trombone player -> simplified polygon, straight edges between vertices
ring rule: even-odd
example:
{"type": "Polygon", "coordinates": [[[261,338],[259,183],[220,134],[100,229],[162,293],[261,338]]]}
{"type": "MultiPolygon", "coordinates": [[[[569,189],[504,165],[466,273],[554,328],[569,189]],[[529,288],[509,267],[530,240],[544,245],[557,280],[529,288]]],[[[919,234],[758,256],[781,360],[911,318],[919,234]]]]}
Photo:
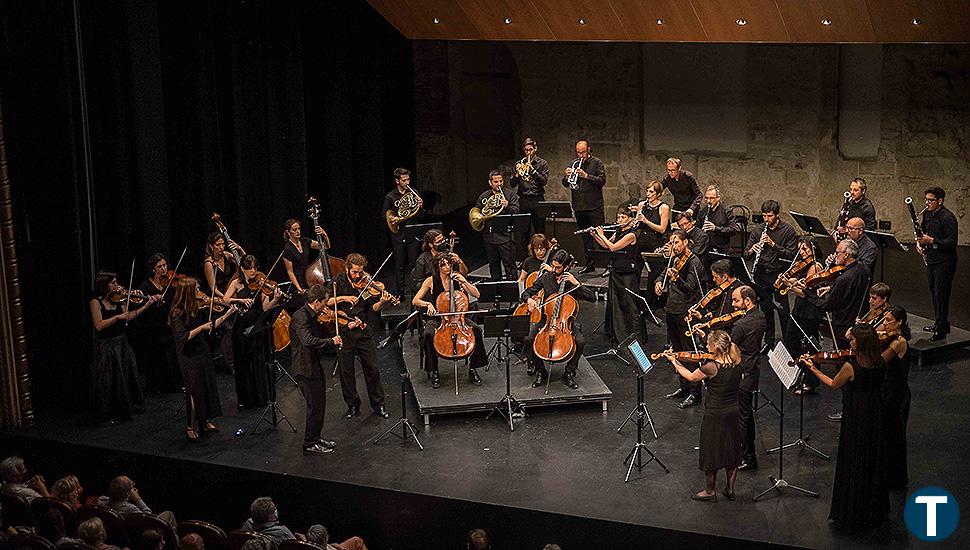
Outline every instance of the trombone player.
{"type": "MultiPolygon", "coordinates": [[[[517,189],[520,213],[526,213],[530,214],[533,233],[545,233],[545,218],[538,216],[535,212],[539,202],[545,200],[544,192],[549,176],[549,164],[537,155],[537,144],[533,137],[526,137],[523,142],[523,152],[525,156],[516,163],[514,172],[510,180],[511,187],[517,189]]],[[[520,252],[525,252],[530,235],[522,234],[520,242],[520,252]]]]}
{"type": "Polygon", "coordinates": [[[482,230],[485,249],[489,265],[490,279],[496,281],[503,279],[502,269],[504,265],[504,280],[516,280],[517,274],[514,258],[514,247],[511,236],[505,227],[493,225],[492,219],[499,214],[518,214],[520,209],[518,196],[510,189],[504,186],[504,177],[500,171],[492,170],[489,174],[489,188],[479,196],[470,214],[473,229],[482,230]]]}
{"type": "Polygon", "coordinates": [[[408,288],[405,284],[405,276],[409,266],[413,264],[418,255],[418,242],[406,242],[404,228],[415,219],[419,219],[423,214],[423,198],[409,185],[410,179],[410,171],[404,168],[396,168],[393,173],[396,186],[385,196],[382,210],[391,238],[396,271],[397,293],[403,296],[407,293],[408,288]]]}

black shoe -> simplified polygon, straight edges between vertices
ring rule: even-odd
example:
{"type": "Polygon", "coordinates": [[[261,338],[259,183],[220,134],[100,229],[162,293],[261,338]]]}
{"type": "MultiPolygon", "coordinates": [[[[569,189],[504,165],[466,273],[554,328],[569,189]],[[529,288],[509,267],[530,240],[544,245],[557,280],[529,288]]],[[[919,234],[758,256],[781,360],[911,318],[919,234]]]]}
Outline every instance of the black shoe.
{"type": "Polygon", "coordinates": [[[358,416],[360,407],[358,403],[357,405],[353,405],[349,407],[345,413],[345,418],[350,419],[355,416],[358,416]]]}
{"type": "Polygon", "coordinates": [[[535,378],[531,385],[532,388],[537,388],[545,385],[548,375],[543,372],[538,372],[535,376],[535,378]]]}
{"type": "Polygon", "coordinates": [[[389,418],[389,414],[384,405],[380,405],[379,407],[374,408],[374,412],[375,414],[384,418],[389,418]]]}
{"type": "Polygon", "coordinates": [[[838,412],[833,414],[826,415],[826,419],[831,422],[841,422],[842,420],[843,415],[842,410],[838,412]]]}
{"type": "Polygon", "coordinates": [[[741,464],[738,466],[738,470],[741,471],[754,470],[758,468],[757,461],[751,461],[743,460],[741,464]]]}
{"type": "Polygon", "coordinates": [[[588,264],[582,268],[578,273],[581,274],[586,274],[595,271],[595,265],[592,264],[588,264]]]}
{"type": "Polygon", "coordinates": [[[664,395],[664,399],[671,399],[680,398],[686,396],[689,392],[689,390],[682,388],[680,388],[668,394],[664,395]]]}
{"type": "Polygon", "coordinates": [[[470,369],[468,373],[468,378],[470,383],[474,385],[479,386],[483,384],[483,382],[481,378],[478,374],[476,369],[470,369]]]}
{"type": "Polygon", "coordinates": [[[930,332],[935,333],[936,331],[936,327],[934,326],[925,326],[921,329],[925,332],[930,332]]]}
{"type": "Polygon", "coordinates": [[[317,443],[325,448],[331,449],[335,448],[337,444],[335,441],[323,439],[324,438],[320,438],[317,443]]]}
{"type": "Polygon", "coordinates": [[[600,278],[607,278],[610,276],[611,272],[610,268],[605,270],[600,274],[599,275],[600,278]]]}
{"type": "Polygon", "coordinates": [[[431,374],[431,382],[432,388],[439,388],[440,386],[440,381],[439,372],[437,371],[432,371],[431,374]]]}
{"type": "Polygon", "coordinates": [[[533,364],[528,364],[526,372],[527,376],[534,376],[536,373],[536,368],[533,364]]]}
{"type": "Polygon", "coordinates": [[[947,335],[945,332],[935,332],[929,339],[929,340],[934,342],[944,340],[946,339],[947,335]]]}
{"type": "Polygon", "coordinates": [[[700,401],[694,394],[689,395],[682,401],[677,405],[679,408],[684,409],[694,406],[700,403],[700,401]]]}
{"type": "Polygon", "coordinates": [[[578,389],[579,385],[575,382],[573,373],[566,373],[561,377],[561,382],[566,386],[572,389],[578,389]]]}
{"type": "Polygon", "coordinates": [[[334,452],[334,449],[326,447],[319,443],[316,443],[310,446],[304,446],[303,451],[304,454],[314,454],[319,455],[326,454],[334,452]]]}
{"type": "Polygon", "coordinates": [[[736,497],[734,492],[733,491],[729,492],[726,488],[722,490],[722,495],[729,501],[735,501],[736,497]]]}

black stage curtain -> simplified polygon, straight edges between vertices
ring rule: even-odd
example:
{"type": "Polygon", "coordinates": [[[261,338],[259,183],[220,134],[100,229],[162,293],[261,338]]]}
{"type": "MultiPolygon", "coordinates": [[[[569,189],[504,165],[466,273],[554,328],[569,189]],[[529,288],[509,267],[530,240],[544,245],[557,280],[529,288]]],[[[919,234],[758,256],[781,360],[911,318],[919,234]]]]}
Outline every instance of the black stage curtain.
{"type": "Polygon", "coordinates": [[[167,254],[173,265],[184,246],[188,247],[181,272],[200,275],[206,237],[214,229],[210,214],[218,211],[233,237],[268,268],[282,249],[283,222],[290,217],[306,222],[306,195],[315,194],[323,208],[321,222],[330,233],[337,255],[359,250],[373,259],[373,269],[388,251],[380,208],[383,196],[393,185],[389,174],[396,166],[414,166],[413,77],[411,45],[363,0],[282,2],[241,1],[173,2],[156,0],[100,1],[8,0],[0,4],[0,99],[3,103],[24,291],[34,396],[38,409],[83,404],[92,337],[87,302],[93,269],[116,270],[123,285],[134,257],[136,284],[147,275],[146,258],[157,251],[167,254]],[[75,19],[75,5],[80,24],[90,143],[91,187],[86,184],[75,19]]]}

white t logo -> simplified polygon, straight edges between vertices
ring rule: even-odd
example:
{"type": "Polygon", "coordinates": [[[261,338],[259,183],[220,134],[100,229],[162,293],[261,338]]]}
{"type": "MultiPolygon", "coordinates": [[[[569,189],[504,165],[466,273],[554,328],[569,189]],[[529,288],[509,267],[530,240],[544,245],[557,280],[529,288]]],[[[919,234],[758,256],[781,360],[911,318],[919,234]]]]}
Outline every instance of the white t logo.
{"type": "Polygon", "coordinates": [[[937,518],[936,505],[941,504],[945,504],[948,500],[946,496],[917,496],[914,503],[927,505],[926,519],[927,525],[927,537],[935,537],[937,534],[937,518]]]}

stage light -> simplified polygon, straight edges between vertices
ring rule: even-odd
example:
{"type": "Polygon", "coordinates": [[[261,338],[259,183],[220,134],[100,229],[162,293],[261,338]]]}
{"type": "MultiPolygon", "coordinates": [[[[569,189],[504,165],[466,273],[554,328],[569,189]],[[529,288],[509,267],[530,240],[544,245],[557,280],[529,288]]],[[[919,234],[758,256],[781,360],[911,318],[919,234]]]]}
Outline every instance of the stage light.
{"type": "Polygon", "coordinates": [[[832,20],[825,18],[820,21],[822,25],[829,26],[832,24],[832,20]]]}
{"type": "Polygon", "coordinates": [[[740,26],[743,26],[747,24],[747,22],[745,19],[741,18],[740,18],[736,20],[736,24],[740,26]]]}
{"type": "Polygon", "coordinates": [[[662,25],[664,24],[664,20],[659,18],[655,20],[657,25],[662,25]]]}
{"type": "Polygon", "coordinates": [[[438,24],[440,24],[441,20],[439,18],[435,17],[434,19],[433,17],[433,23],[437,25],[438,24]]]}
{"type": "Polygon", "coordinates": [[[508,17],[504,19],[504,23],[508,25],[512,23],[512,22],[511,18],[508,18],[508,17]]]}
{"type": "Polygon", "coordinates": [[[921,24],[922,22],[920,19],[916,18],[915,18],[911,21],[913,25],[917,26],[921,24]]]}
{"type": "Polygon", "coordinates": [[[586,20],[582,18],[581,18],[579,19],[578,20],[578,24],[581,25],[586,25],[586,20]]]}

